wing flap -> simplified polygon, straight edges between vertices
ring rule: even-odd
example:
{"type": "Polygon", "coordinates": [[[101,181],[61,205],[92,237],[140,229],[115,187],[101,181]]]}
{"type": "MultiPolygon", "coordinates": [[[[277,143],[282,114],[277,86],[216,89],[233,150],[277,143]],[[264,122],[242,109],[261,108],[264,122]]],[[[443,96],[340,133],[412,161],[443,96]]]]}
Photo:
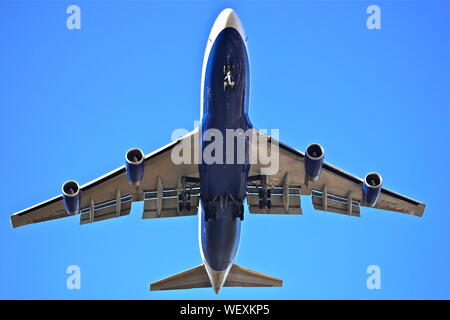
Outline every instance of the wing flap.
{"type": "Polygon", "coordinates": [[[144,191],[144,211],[142,217],[144,219],[183,216],[197,215],[200,198],[200,187],[198,182],[184,182],[190,178],[184,177],[179,177],[178,187],[164,188],[162,177],[158,177],[157,188],[156,190],[144,191]]]}
{"type": "Polygon", "coordinates": [[[284,187],[271,187],[271,194],[270,198],[268,198],[271,203],[270,208],[266,205],[261,205],[260,203],[261,199],[259,193],[260,188],[256,186],[251,185],[247,187],[247,200],[248,208],[250,213],[259,214],[302,214],[300,192],[300,188],[296,187],[288,187],[285,193],[284,187]]]}
{"type": "Polygon", "coordinates": [[[328,193],[324,196],[325,192],[316,190],[312,190],[311,197],[314,209],[323,211],[343,214],[351,216],[355,216],[360,217],[360,202],[353,200],[348,196],[342,196],[328,193]]]}
{"type": "Polygon", "coordinates": [[[263,214],[295,214],[300,215],[302,214],[301,203],[301,185],[292,185],[290,178],[290,174],[286,173],[281,179],[274,181],[270,175],[270,177],[262,175],[258,175],[249,177],[249,183],[247,186],[247,202],[250,213],[263,214]]]}
{"type": "Polygon", "coordinates": [[[115,199],[95,204],[92,197],[91,199],[90,206],[81,210],[80,213],[80,225],[97,222],[109,219],[116,218],[130,214],[132,203],[132,198],[131,194],[122,196],[118,190],[115,199]]]}

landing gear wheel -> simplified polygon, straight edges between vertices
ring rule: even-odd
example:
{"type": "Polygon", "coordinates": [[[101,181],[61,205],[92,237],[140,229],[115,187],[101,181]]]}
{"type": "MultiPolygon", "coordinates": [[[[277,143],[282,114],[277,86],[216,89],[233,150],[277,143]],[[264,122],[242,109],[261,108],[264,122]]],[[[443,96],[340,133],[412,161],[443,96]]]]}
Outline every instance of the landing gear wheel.
{"type": "Polygon", "coordinates": [[[259,200],[259,209],[263,209],[265,205],[264,202],[264,200],[259,200]]]}
{"type": "Polygon", "coordinates": [[[259,190],[259,199],[264,199],[264,190],[260,189],[262,190],[259,190]]]}

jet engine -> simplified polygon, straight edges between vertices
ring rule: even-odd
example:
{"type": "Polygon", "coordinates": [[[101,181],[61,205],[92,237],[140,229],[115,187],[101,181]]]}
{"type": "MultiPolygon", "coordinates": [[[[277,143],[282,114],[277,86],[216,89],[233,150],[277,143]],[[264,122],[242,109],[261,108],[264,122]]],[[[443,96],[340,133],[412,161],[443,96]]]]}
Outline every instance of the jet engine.
{"type": "Polygon", "coordinates": [[[77,182],[72,180],[64,183],[62,187],[62,191],[64,203],[64,206],[68,215],[74,215],[79,213],[80,207],[80,188],[77,182]]]}
{"type": "Polygon", "coordinates": [[[364,179],[363,190],[363,200],[364,204],[368,206],[373,207],[376,203],[380,194],[382,182],[382,176],[377,173],[373,172],[367,174],[364,179]]]}
{"type": "Polygon", "coordinates": [[[305,170],[308,177],[313,180],[317,180],[319,177],[321,172],[324,159],[324,151],[323,147],[319,144],[311,144],[306,148],[305,159],[305,170]]]}
{"type": "Polygon", "coordinates": [[[143,151],[137,148],[134,148],[127,151],[126,156],[126,170],[128,178],[130,184],[134,186],[138,186],[142,180],[144,176],[144,155],[143,151]]]}

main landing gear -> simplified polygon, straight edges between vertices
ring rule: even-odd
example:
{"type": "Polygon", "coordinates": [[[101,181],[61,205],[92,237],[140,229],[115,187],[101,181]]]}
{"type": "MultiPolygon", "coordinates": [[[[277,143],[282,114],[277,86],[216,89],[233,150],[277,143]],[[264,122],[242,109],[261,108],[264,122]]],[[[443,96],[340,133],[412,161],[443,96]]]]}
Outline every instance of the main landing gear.
{"type": "Polygon", "coordinates": [[[177,194],[178,204],[178,211],[180,212],[185,211],[189,211],[188,212],[192,210],[191,199],[191,192],[193,192],[193,189],[197,187],[199,180],[198,178],[184,177],[179,178],[177,194]]]}
{"type": "Polygon", "coordinates": [[[259,192],[259,209],[262,209],[266,207],[267,209],[271,209],[272,204],[271,199],[271,190],[269,189],[260,189],[259,192]]]}
{"type": "Polygon", "coordinates": [[[191,197],[189,192],[180,192],[178,196],[178,209],[180,212],[184,210],[191,211],[191,204],[190,199],[191,197]]]}
{"type": "Polygon", "coordinates": [[[259,209],[271,209],[272,205],[271,196],[271,189],[267,184],[267,176],[259,175],[255,176],[249,177],[249,181],[256,181],[260,183],[257,185],[258,191],[258,200],[259,198],[258,205],[259,209]]]}

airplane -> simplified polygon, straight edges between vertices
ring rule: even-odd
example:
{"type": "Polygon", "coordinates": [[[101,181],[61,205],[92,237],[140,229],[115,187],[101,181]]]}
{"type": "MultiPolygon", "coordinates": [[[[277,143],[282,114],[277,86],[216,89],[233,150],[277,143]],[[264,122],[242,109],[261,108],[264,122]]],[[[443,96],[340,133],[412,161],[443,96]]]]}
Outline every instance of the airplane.
{"type": "MultiPolygon", "coordinates": [[[[186,271],[150,284],[150,291],[212,287],[216,294],[224,287],[282,287],[282,280],[234,264],[239,243],[245,203],[252,214],[275,214],[302,215],[301,196],[311,196],[314,209],[318,210],[359,217],[361,206],[404,213],[419,217],[423,216],[425,204],[382,187],[382,178],[378,173],[370,172],[362,179],[346,172],[324,161],[324,148],[318,144],[310,144],[304,152],[292,148],[253,126],[248,116],[249,100],[249,60],[247,38],[240,20],[235,11],[229,8],[222,11],[214,22],[208,38],[202,68],[200,99],[200,112],[201,126],[146,156],[138,147],[128,150],[125,155],[125,165],[81,186],[74,180],[65,182],[62,187],[62,194],[12,215],[11,222],[14,228],[34,223],[76,215],[80,214],[80,224],[95,223],[104,220],[129,215],[133,202],[144,201],[143,219],[173,217],[198,216],[199,246],[202,264],[186,271]],[[227,131],[251,133],[243,135],[244,149],[234,146],[225,151],[232,161],[224,163],[219,161],[199,160],[199,155],[210,149],[213,142],[211,131],[225,135],[227,131]],[[250,157],[259,151],[268,153],[269,149],[277,162],[277,168],[271,172],[263,161],[250,157]],[[175,161],[177,153],[186,161],[175,161]]],[[[218,156],[220,149],[216,149],[209,155],[218,156]]]]}

